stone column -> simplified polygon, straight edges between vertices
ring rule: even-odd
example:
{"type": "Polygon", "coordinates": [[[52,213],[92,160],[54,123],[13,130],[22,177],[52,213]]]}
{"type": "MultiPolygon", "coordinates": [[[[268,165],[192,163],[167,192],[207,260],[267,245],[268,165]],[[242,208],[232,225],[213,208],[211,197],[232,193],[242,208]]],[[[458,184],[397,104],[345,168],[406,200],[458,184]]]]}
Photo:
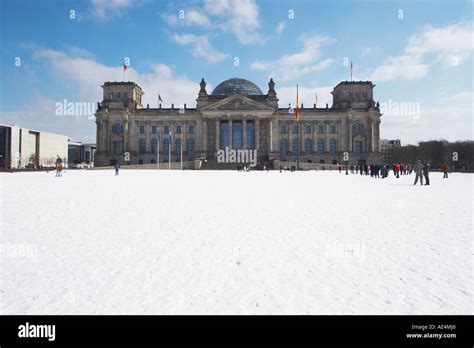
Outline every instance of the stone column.
{"type": "Polygon", "coordinates": [[[292,134],[293,123],[291,122],[287,122],[287,152],[288,152],[293,150],[291,146],[292,146],[291,136],[292,134]]]}
{"type": "Polygon", "coordinates": [[[123,150],[124,152],[128,151],[129,132],[129,123],[128,116],[124,121],[124,133],[123,146],[123,150]]]}
{"type": "Polygon", "coordinates": [[[219,145],[220,139],[220,121],[218,118],[216,121],[215,144],[216,150],[217,152],[220,148],[220,143],[219,145]]]}
{"type": "Polygon", "coordinates": [[[372,119],[370,119],[370,148],[370,152],[374,152],[374,123],[372,119]]]}
{"type": "Polygon", "coordinates": [[[329,152],[330,144],[330,127],[331,125],[328,121],[326,124],[326,152],[329,152]]]}
{"type": "Polygon", "coordinates": [[[232,120],[229,120],[228,123],[228,145],[231,150],[233,147],[233,141],[232,124],[232,120]]]}
{"type": "Polygon", "coordinates": [[[273,132],[272,137],[273,137],[272,142],[273,142],[272,149],[273,152],[279,152],[279,140],[280,142],[279,135],[279,124],[277,119],[275,118],[277,117],[273,117],[273,118],[271,121],[273,125],[272,128],[273,128],[272,131],[273,132]]]}
{"type": "Polygon", "coordinates": [[[148,152],[147,149],[150,149],[150,153],[151,152],[150,135],[150,123],[151,122],[147,121],[145,123],[145,143],[146,141],[145,149],[145,153],[148,152]]]}
{"type": "MultiPolygon", "coordinates": [[[[96,124],[96,152],[100,152],[103,151],[103,148],[101,136],[101,122],[97,117],[95,122],[96,124]]],[[[92,154],[91,155],[92,157],[92,154]]]]}
{"type": "Polygon", "coordinates": [[[242,141],[243,149],[245,149],[247,148],[246,139],[246,121],[244,118],[242,121],[242,141]]]}
{"type": "Polygon", "coordinates": [[[203,119],[202,124],[203,132],[200,133],[202,138],[202,150],[206,152],[208,151],[207,144],[208,136],[208,132],[207,121],[203,119]]]}
{"type": "Polygon", "coordinates": [[[183,122],[182,129],[182,144],[181,144],[183,152],[187,151],[187,123],[185,122],[183,122]]]}
{"type": "Polygon", "coordinates": [[[300,152],[304,152],[305,148],[304,146],[305,140],[305,128],[306,124],[304,122],[300,122],[300,152]]]}
{"type": "Polygon", "coordinates": [[[352,121],[350,118],[348,121],[348,139],[349,151],[352,152],[352,147],[353,143],[352,138],[352,121]]]}
{"type": "Polygon", "coordinates": [[[254,126],[255,132],[255,148],[258,152],[259,148],[260,150],[259,145],[259,120],[257,117],[255,120],[255,128],[254,126]]]}
{"type": "Polygon", "coordinates": [[[105,121],[106,137],[105,138],[105,150],[108,156],[110,156],[111,138],[111,131],[109,125],[109,121],[107,118],[105,121]]]}

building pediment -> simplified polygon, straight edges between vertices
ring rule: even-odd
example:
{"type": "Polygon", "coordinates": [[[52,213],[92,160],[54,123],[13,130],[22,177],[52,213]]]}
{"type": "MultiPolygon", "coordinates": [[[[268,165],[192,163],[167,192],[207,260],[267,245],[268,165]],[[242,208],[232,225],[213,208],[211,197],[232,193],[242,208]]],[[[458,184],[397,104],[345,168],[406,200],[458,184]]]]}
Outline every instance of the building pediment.
{"type": "Polygon", "coordinates": [[[201,108],[201,111],[237,111],[241,110],[264,111],[274,111],[274,109],[262,103],[253,100],[243,95],[235,94],[224,99],[201,108]]]}

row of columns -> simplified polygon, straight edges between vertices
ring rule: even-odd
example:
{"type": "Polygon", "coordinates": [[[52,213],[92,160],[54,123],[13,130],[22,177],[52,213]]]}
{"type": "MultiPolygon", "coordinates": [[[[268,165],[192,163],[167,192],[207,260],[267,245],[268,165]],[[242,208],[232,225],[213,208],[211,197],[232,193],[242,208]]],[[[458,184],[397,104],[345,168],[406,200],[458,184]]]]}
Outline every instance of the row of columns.
{"type": "MultiPolygon", "coordinates": [[[[254,127],[254,145],[255,149],[259,150],[259,119],[253,119],[254,127]]],[[[222,120],[218,119],[215,124],[216,129],[215,144],[215,149],[217,152],[220,148],[220,125],[222,120]]],[[[247,131],[246,133],[247,125],[247,120],[243,119],[242,122],[242,143],[244,150],[247,145],[247,131]]],[[[233,130],[233,120],[227,120],[228,124],[228,144],[229,148],[232,148],[233,130]]]]}

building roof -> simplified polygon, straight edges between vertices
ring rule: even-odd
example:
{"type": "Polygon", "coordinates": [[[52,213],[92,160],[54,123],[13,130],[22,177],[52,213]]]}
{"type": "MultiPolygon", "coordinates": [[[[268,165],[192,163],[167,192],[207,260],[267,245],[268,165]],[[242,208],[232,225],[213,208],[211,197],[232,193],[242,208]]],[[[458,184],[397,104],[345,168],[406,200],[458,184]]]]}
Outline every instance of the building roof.
{"type": "Polygon", "coordinates": [[[240,78],[231,78],[220,83],[214,90],[211,95],[213,96],[228,95],[236,94],[251,95],[263,95],[263,94],[259,87],[254,83],[248,80],[240,78]]]}

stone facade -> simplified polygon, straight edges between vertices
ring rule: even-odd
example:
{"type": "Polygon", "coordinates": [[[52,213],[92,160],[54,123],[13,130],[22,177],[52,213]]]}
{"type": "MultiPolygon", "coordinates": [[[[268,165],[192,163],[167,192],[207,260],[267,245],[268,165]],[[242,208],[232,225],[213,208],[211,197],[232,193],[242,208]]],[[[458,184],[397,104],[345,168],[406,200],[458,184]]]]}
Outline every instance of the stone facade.
{"type": "Polygon", "coordinates": [[[138,85],[132,82],[106,82],[103,86],[103,98],[96,113],[97,135],[97,147],[95,166],[108,166],[117,161],[123,164],[143,164],[156,163],[159,142],[160,162],[168,162],[168,136],[170,129],[172,134],[171,162],[180,160],[180,147],[183,143],[183,161],[192,161],[201,157],[214,162],[218,150],[227,147],[237,149],[243,148],[256,149],[260,160],[272,162],[277,165],[295,161],[298,148],[300,162],[333,164],[344,163],[347,153],[350,164],[381,162],[379,147],[380,109],[373,99],[373,85],[370,81],[342,82],[333,89],[333,106],[317,107],[300,107],[300,126],[296,125],[294,109],[279,107],[273,80],[269,81],[267,94],[263,94],[258,86],[247,80],[234,78],[223,82],[209,95],[206,90],[206,82],[202,79],[195,109],[185,106],[181,108],[154,108],[144,107],[141,100],[144,93],[138,85]],[[124,156],[125,152],[129,154],[129,162],[124,156]],[[299,145],[296,139],[299,129],[299,145]]]}

